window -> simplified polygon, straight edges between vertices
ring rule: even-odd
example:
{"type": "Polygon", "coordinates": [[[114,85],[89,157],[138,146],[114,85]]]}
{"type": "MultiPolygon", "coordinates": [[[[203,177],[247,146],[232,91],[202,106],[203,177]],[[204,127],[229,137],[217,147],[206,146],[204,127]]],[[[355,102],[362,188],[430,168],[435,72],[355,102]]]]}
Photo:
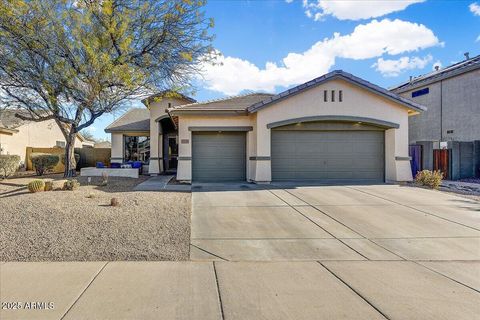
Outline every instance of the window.
{"type": "Polygon", "coordinates": [[[341,90],[339,90],[339,102],[342,102],[343,100],[343,91],[341,90]]]}
{"type": "Polygon", "coordinates": [[[411,95],[413,97],[411,98],[416,97],[428,94],[429,93],[429,89],[428,87],[426,88],[412,92],[411,95]]]}
{"type": "Polygon", "coordinates": [[[59,147],[64,148],[66,146],[66,142],[64,141],[56,141],[56,147],[59,147]]]}
{"type": "Polygon", "coordinates": [[[331,101],[334,102],[335,102],[335,90],[332,90],[331,93],[331,101]]]}
{"type": "Polygon", "coordinates": [[[324,90],[324,102],[327,102],[328,100],[328,94],[327,90],[324,90]]]}
{"type": "Polygon", "coordinates": [[[124,161],[141,161],[145,163],[149,161],[150,155],[150,137],[146,136],[124,136],[124,161]]]}

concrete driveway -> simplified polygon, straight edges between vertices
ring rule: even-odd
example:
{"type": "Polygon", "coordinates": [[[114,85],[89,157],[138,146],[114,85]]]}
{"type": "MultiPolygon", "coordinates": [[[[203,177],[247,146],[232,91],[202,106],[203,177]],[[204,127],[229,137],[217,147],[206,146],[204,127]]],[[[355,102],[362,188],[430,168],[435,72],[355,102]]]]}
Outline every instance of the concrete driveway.
{"type": "Polygon", "coordinates": [[[356,186],[322,186],[279,188],[273,186],[233,185],[199,185],[194,187],[191,238],[191,260],[257,261],[299,261],[312,260],[316,261],[341,260],[413,260],[417,261],[448,260],[480,260],[480,204],[474,201],[431,190],[390,185],[356,186]]]}

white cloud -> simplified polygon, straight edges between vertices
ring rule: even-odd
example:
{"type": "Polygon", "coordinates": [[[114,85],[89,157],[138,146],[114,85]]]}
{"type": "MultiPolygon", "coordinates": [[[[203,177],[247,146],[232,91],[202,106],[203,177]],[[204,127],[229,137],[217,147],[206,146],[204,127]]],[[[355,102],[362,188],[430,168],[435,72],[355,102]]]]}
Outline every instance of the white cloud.
{"type": "Polygon", "coordinates": [[[216,65],[204,64],[204,78],[206,88],[226,94],[237,94],[244,90],[256,90],[274,91],[276,86],[285,87],[305,82],[328,72],[335,63],[335,58],[345,58],[357,60],[379,57],[385,54],[394,55],[415,51],[441,44],[432,31],[423,25],[399,20],[385,19],[381,21],[374,20],[368,23],[356,26],[352,33],[346,35],[334,34],[331,38],[327,38],[314,44],[311,48],[302,53],[290,53],[278,64],[274,62],[267,62],[264,68],[260,68],[248,61],[240,58],[228,56],[221,56],[216,65]]]}
{"type": "Polygon", "coordinates": [[[475,42],[480,42],[480,35],[479,35],[476,40],[475,42]]]}
{"type": "Polygon", "coordinates": [[[417,57],[409,57],[405,56],[398,59],[392,60],[384,60],[383,58],[379,58],[376,63],[372,65],[378,71],[384,76],[389,77],[393,77],[397,76],[401,73],[406,70],[419,69],[423,69],[428,64],[432,61],[433,57],[430,55],[428,55],[423,58],[417,57]]]}
{"type": "Polygon", "coordinates": [[[292,3],[294,1],[292,0],[285,0],[286,3],[292,3]]]}
{"type": "Polygon", "coordinates": [[[303,7],[305,8],[307,16],[317,21],[322,19],[324,17],[330,15],[340,20],[357,20],[381,17],[390,13],[403,10],[412,4],[423,2],[426,0],[363,0],[365,1],[351,0],[336,1],[328,0],[303,0],[303,7]]]}
{"type": "Polygon", "coordinates": [[[477,16],[480,16],[480,5],[475,2],[469,5],[469,8],[472,13],[477,16]]]}

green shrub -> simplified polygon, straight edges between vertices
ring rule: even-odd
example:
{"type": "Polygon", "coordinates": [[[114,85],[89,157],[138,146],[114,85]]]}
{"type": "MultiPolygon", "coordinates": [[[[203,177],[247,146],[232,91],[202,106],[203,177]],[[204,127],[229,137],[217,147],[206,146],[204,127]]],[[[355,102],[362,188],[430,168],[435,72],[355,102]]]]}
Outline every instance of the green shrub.
{"type": "Polygon", "coordinates": [[[441,171],[437,171],[423,170],[424,171],[419,171],[415,177],[415,182],[420,185],[425,186],[427,186],[433,189],[438,189],[440,186],[443,179],[443,174],[441,171]]]}
{"type": "Polygon", "coordinates": [[[45,187],[45,185],[44,181],[39,179],[35,179],[28,183],[27,187],[30,192],[34,193],[44,191],[45,187]]]}
{"type": "Polygon", "coordinates": [[[2,179],[10,176],[18,170],[20,162],[20,156],[16,155],[0,155],[0,176],[2,179]]]}
{"type": "Polygon", "coordinates": [[[52,170],[59,162],[59,156],[54,154],[47,154],[35,153],[31,155],[31,160],[35,170],[38,176],[39,175],[40,176],[52,170]]]}
{"type": "Polygon", "coordinates": [[[66,190],[72,191],[76,190],[80,187],[80,183],[75,179],[70,179],[72,180],[67,180],[64,184],[64,185],[63,189],[66,190]]]}

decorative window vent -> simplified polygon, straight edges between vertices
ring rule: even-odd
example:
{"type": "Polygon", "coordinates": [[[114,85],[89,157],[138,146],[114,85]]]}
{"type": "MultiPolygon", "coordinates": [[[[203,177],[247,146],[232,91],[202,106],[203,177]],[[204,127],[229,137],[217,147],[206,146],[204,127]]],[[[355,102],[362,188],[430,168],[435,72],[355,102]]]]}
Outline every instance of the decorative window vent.
{"type": "Polygon", "coordinates": [[[56,141],[56,146],[59,147],[64,148],[66,146],[66,142],[64,141],[56,141]]]}
{"type": "Polygon", "coordinates": [[[412,92],[411,94],[412,98],[424,95],[429,94],[429,89],[428,87],[426,88],[412,92]]]}
{"type": "Polygon", "coordinates": [[[332,90],[331,93],[331,101],[334,102],[335,102],[335,90],[332,90]]]}
{"type": "Polygon", "coordinates": [[[454,132],[454,130],[447,130],[447,134],[453,134],[454,132]]]}
{"type": "Polygon", "coordinates": [[[339,102],[342,102],[343,100],[343,91],[341,90],[339,90],[339,102]]]}
{"type": "Polygon", "coordinates": [[[328,100],[328,94],[327,90],[324,90],[324,102],[327,102],[328,100]]]}

